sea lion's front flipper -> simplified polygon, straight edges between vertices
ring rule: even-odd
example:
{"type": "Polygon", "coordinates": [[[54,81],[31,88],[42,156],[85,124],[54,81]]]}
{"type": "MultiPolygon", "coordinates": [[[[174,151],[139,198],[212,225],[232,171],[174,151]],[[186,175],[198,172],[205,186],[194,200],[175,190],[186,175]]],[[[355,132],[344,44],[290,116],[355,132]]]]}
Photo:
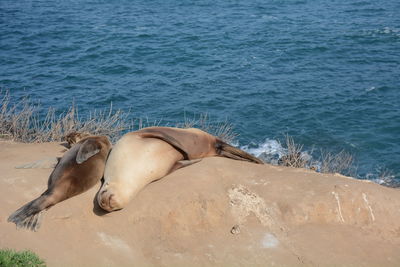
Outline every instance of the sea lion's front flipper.
{"type": "Polygon", "coordinates": [[[166,142],[172,146],[182,154],[184,158],[184,160],[189,160],[189,158],[188,154],[182,144],[172,136],[168,134],[164,131],[159,129],[146,128],[141,130],[137,133],[143,138],[155,138],[160,139],[166,142]]]}
{"type": "Polygon", "coordinates": [[[78,151],[76,158],[76,162],[79,164],[83,163],[91,157],[95,155],[100,152],[101,148],[101,145],[96,140],[88,139],[82,143],[78,151]]]}

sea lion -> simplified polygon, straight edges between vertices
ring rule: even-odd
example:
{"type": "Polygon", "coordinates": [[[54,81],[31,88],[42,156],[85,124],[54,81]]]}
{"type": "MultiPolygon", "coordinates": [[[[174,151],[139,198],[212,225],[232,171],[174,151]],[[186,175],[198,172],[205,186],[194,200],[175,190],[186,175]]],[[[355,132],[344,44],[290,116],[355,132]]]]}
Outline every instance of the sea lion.
{"type": "Polygon", "coordinates": [[[264,164],[261,160],[247,153],[224,142],[218,138],[201,130],[193,128],[187,129],[183,129],[168,127],[150,127],[126,134],[116,143],[111,152],[106,164],[104,176],[104,183],[97,195],[97,201],[100,207],[109,212],[123,208],[129,201],[138,192],[146,185],[165,176],[175,170],[194,163],[194,160],[206,157],[218,156],[264,164]],[[189,160],[189,162],[182,162],[182,160],[189,160]]]}
{"type": "Polygon", "coordinates": [[[40,227],[40,219],[42,211],[62,201],[84,192],[91,188],[102,178],[104,171],[105,163],[112,146],[110,142],[106,136],[88,136],[83,138],[74,145],[62,157],[49,177],[47,190],[39,197],[23,206],[9,216],[8,221],[16,224],[18,228],[26,228],[35,231],[40,227]]]}

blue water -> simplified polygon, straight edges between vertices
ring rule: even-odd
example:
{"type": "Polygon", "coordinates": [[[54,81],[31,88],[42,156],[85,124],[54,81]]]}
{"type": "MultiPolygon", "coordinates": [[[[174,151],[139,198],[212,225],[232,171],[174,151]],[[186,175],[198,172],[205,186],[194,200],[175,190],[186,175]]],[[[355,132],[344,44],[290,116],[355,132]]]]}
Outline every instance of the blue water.
{"type": "Polygon", "coordinates": [[[289,134],[308,151],[313,148],[336,151],[344,149],[355,154],[357,160],[359,177],[373,179],[384,167],[400,180],[400,0],[375,1],[270,0],[216,1],[172,1],[168,0],[128,1],[124,0],[82,1],[49,1],[0,0],[0,88],[10,90],[15,101],[27,94],[41,103],[43,110],[51,106],[61,111],[68,109],[73,101],[78,105],[81,115],[91,110],[112,106],[131,111],[131,118],[145,117],[151,120],[161,120],[165,125],[207,112],[213,121],[230,121],[240,135],[238,141],[241,146],[258,147],[289,134]]]}

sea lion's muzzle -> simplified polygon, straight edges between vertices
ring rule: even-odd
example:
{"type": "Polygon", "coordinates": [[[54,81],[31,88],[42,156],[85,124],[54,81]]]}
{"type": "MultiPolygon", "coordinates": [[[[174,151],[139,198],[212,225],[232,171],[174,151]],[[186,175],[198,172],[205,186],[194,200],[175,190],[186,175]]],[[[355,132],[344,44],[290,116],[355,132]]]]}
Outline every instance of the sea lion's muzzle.
{"type": "Polygon", "coordinates": [[[115,194],[112,193],[106,189],[102,191],[101,191],[98,196],[98,203],[101,208],[109,212],[118,210],[122,208],[115,194]]]}
{"type": "Polygon", "coordinates": [[[99,192],[97,200],[98,203],[101,208],[107,211],[110,211],[109,205],[109,201],[106,201],[110,199],[108,198],[106,198],[105,195],[107,193],[107,189],[104,190],[99,192]]]}

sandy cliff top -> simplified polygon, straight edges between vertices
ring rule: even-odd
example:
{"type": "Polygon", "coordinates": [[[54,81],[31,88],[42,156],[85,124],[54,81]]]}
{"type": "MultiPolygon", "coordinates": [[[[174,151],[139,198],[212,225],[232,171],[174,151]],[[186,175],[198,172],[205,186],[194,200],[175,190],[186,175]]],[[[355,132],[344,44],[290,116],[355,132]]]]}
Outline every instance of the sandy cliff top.
{"type": "Polygon", "coordinates": [[[93,202],[100,183],[86,193],[60,203],[45,212],[41,228],[36,232],[16,229],[15,225],[7,222],[7,217],[20,206],[40,195],[46,189],[47,181],[52,169],[15,169],[19,165],[51,157],[61,156],[65,148],[58,143],[23,144],[0,140],[0,191],[2,207],[0,211],[0,248],[30,249],[45,260],[48,266],[185,266],[202,265],[257,266],[330,265],[334,264],[360,266],[400,266],[400,191],[375,184],[335,175],[320,174],[305,170],[241,162],[223,158],[207,158],[196,164],[179,170],[164,178],[149,185],[123,210],[106,214],[100,211],[93,202]]]}

